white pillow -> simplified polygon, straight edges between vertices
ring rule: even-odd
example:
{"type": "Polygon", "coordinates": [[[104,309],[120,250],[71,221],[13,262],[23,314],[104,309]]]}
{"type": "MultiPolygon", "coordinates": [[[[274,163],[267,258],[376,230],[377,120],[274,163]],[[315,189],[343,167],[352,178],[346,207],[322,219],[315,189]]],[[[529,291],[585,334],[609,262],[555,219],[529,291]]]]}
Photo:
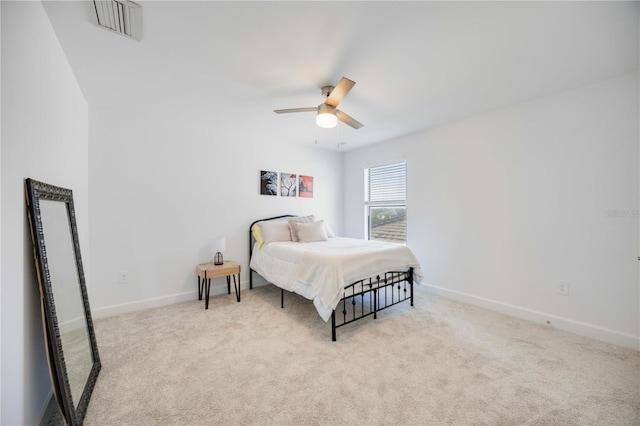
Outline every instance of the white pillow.
{"type": "Polygon", "coordinates": [[[325,241],[328,239],[327,234],[325,228],[324,221],[320,220],[321,221],[310,223],[295,223],[300,242],[308,242],[325,241]]]}
{"type": "Polygon", "coordinates": [[[335,238],[336,236],[332,229],[330,227],[328,223],[325,223],[325,228],[328,238],[335,238]]]}
{"type": "Polygon", "coordinates": [[[291,238],[293,242],[299,242],[298,232],[295,223],[308,223],[315,222],[315,218],[313,214],[308,216],[300,216],[289,219],[288,218],[288,222],[291,234],[291,238]]]}
{"type": "Polygon", "coordinates": [[[263,239],[265,245],[271,242],[282,241],[291,241],[291,236],[288,223],[287,221],[264,221],[259,223],[263,239]]]}
{"type": "MultiPolygon", "coordinates": [[[[328,222],[325,221],[325,230],[328,238],[335,238],[336,236],[335,234],[329,225],[328,222]]],[[[309,217],[313,217],[312,223],[316,221],[316,218],[312,215],[309,217]]],[[[325,220],[323,219],[317,219],[320,220],[325,220]]]]}

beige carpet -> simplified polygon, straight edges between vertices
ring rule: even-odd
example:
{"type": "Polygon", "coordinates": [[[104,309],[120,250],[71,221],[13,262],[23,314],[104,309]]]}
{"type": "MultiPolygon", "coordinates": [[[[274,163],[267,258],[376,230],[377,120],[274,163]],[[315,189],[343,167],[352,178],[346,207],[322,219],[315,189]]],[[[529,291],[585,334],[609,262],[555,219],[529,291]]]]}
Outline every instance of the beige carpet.
{"type": "Polygon", "coordinates": [[[403,303],[381,313],[377,320],[365,319],[338,330],[338,342],[330,342],[330,326],[318,317],[311,302],[287,293],[284,310],[279,308],[279,290],[270,285],[242,293],[242,302],[237,304],[233,294],[212,297],[209,310],[204,310],[204,301],[195,301],[99,320],[94,325],[103,366],[85,420],[85,425],[249,425],[376,425],[465,425],[476,424],[505,425],[533,424],[566,425],[640,425],[640,353],[592,340],[417,291],[415,308],[403,303]]]}

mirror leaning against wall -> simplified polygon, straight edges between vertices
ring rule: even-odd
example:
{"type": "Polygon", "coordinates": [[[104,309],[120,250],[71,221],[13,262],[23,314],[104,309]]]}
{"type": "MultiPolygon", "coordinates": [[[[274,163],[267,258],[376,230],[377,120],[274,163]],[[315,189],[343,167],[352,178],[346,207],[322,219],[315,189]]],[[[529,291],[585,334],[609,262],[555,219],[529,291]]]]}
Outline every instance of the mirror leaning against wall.
{"type": "Polygon", "coordinates": [[[42,315],[47,356],[54,395],[61,413],[66,423],[73,426],[82,424],[101,366],[94,331],[80,252],[72,190],[26,178],[25,183],[25,193],[33,246],[35,266],[40,291],[42,315]]]}

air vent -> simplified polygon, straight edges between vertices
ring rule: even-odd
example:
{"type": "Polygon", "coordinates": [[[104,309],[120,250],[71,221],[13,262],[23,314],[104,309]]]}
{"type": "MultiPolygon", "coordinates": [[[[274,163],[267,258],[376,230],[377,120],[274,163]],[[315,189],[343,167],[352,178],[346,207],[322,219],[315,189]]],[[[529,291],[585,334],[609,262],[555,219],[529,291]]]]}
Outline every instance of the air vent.
{"type": "Polygon", "coordinates": [[[128,0],[94,0],[94,4],[97,17],[98,25],[104,28],[137,40],[142,40],[142,25],[141,6],[128,0]]]}

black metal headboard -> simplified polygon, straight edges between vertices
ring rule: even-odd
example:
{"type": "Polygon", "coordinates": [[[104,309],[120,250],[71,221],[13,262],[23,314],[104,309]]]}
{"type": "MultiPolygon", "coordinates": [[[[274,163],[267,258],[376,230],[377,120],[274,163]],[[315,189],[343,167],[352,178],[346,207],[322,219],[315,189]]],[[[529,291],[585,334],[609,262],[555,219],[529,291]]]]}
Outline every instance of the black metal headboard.
{"type": "MultiPolygon", "coordinates": [[[[250,266],[253,248],[254,238],[253,239],[252,229],[253,225],[259,222],[279,219],[289,217],[296,217],[296,215],[287,214],[273,217],[259,219],[251,223],[249,227],[249,264],[250,266]]],[[[249,265],[250,290],[252,287],[252,277],[253,271],[249,265]]]]}

